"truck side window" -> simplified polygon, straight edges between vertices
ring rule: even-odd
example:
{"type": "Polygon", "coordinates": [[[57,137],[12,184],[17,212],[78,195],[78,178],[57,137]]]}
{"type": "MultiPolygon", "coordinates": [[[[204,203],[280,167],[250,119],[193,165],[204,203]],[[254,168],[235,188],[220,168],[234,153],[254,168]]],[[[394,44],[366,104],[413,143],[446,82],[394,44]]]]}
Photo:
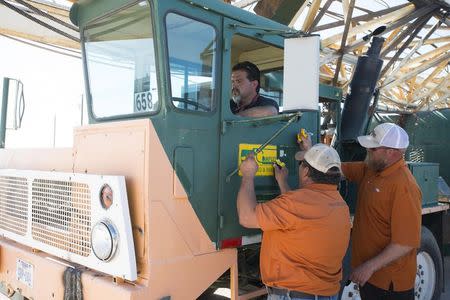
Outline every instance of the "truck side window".
{"type": "Polygon", "coordinates": [[[166,17],[166,21],[170,75],[171,97],[173,104],[176,108],[193,111],[208,112],[214,110],[215,73],[216,41],[216,33],[214,28],[210,25],[173,13],[169,13],[166,17]]]}
{"type": "Polygon", "coordinates": [[[283,69],[273,69],[269,70],[265,70],[261,71],[261,87],[260,94],[266,97],[270,98],[274,100],[279,104],[280,108],[280,112],[282,112],[283,86],[283,69]]]}
{"type": "Polygon", "coordinates": [[[257,65],[260,70],[260,95],[276,101],[279,105],[280,113],[282,112],[283,100],[283,50],[263,41],[237,34],[232,37],[231,59],[232,61],[232,66],[239,62],[245,61],[249,61],[257,65]]]}
{"type": "Polygon", "coordinates": [[[145,114],[156,112],[159,107],[159,101],[156,74],[156,69],[152,27],[151,12],[146,1],[141,1],[135,5],[111,14],[88,25],[87,29],[83,32],[85,45],[89,85],[89,91],[91,95],[92,107],[95,116],[100,118],[134,114],[145,114]]]}

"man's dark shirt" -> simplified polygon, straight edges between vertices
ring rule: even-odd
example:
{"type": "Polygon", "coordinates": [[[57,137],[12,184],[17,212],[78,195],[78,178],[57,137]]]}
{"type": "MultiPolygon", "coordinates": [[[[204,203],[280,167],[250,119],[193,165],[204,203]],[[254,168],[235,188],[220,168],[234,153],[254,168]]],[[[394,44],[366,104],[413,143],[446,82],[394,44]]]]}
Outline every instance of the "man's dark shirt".
{"type": "Polygon", "coordinates": [[[258,95],[255,100],[252,101],[249,105],[242,107],[238,107],[238,105],[232,100],[230,100],[230,108],[233,114],[236,114],[251,108],[257,107],[272,106],[276,108],[277,112],[279,112],[279,107],[277,103],[273,100],[262,96],[258,94],[258,95]]]}

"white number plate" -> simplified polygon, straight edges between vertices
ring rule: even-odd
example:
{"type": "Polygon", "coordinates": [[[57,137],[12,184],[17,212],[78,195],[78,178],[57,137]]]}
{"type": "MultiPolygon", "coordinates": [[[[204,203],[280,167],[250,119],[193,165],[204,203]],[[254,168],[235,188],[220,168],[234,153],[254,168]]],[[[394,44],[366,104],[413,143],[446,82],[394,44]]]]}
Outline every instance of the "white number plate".
{"type": "Polygon", "coordinates": [[[32,288],[33,286],[33,278],[34,266],[20,259],[17,260],[16,271],[16,279],[21,282],[32,288]]]}
{"type": "Polygon", "coordinates": [[[153,104],[152,93],[149,91],[143,91],[145,92],[141,92],[135,93],[134,98],[134,112],[144,112],[151,111],[154,109],[153,104]]]}

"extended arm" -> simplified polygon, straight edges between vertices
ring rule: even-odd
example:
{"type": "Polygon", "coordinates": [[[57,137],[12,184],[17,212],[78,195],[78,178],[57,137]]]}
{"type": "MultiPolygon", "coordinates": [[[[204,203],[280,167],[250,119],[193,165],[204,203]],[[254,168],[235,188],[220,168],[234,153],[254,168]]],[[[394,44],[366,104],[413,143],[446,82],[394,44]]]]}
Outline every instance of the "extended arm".
{"type": "Polygon", "coordinates": [[[254,177],[258,168],[258,166],[252,153],[242,163],[240,167],[242,174],[242,180],[239,192],[237,198],[237,208],[239,219],[239,223],[243,226],[249,228],[260,228],[256,216],[255,209],[257,204],[254,186],[254,177]]]}
{"type": "Polygon", "coordinates": [[[258,107],[255,107],[247,109],[238,113],[239,116],[246,117],[260,117],[273,116],[278,114],[278,113],[277,109],[273,106],[262,106],[258,107]]]}
{"type": "Polygon", "coordinates": [[[354,270],[352,272],[350,276],[350,280],[362,286],[369,280],[373,273],[384,267],[393,261],[405,255],[411,251],[414,247],[401,245],[399,244],[391,243],[381,252],[376,256],[370,259],[359,266],[354,270]]]}

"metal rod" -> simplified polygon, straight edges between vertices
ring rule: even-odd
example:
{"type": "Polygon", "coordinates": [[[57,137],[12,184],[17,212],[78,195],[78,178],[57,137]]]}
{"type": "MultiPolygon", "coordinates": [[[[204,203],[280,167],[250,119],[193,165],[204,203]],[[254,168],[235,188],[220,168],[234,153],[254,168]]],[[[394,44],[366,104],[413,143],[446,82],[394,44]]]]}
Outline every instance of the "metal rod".
{"type": "Polygon", "coordinates": [[[79,30],[78,28],[59,19],[50,14],[49,14],[30,4],[22,0],[16,0],[14,1],[32,10],[36,13],[53,21],[61,25],[73,30],[77,32],[79,32],[79,30]]]}
{"type": "Polygon", "coordinates": [[[66,37],[71,40],[76,41],[74,42],[80,43],[80,39],[69,34],[40,20],[34,17],[22,10],[9,3],[4,0],[0,0],[0,4],[2,4],[8,8],[31,20],[42,26],[59,34],[66,37]]]}
{"type": "Polygon", "coordinates": [[[3,89],[2,98],[1,109],[0,130],[0,148],[5,148],[6,125],[7,113],[8,98],[9,92],[9,81],[10,79],[5,77],[4,79],[3,77],[3,89]]]}
{"type": "MultiPolygon", "coordinates": [[[[260,152],[271,142],[278,136],[280,135],[282,131],[283,131],[293,122],[300,117],[301,113],[299,112],[298,112],[291,118],[289,120],[285,125],[278,130],[263,144],[255,150],[254,151],[253,153],[256,154],[260,152]]],[[[226,178],[226,183],[230,182],[232,176],[234,176],[239,170],[239,166],[231,172],[226,178]]]]}

